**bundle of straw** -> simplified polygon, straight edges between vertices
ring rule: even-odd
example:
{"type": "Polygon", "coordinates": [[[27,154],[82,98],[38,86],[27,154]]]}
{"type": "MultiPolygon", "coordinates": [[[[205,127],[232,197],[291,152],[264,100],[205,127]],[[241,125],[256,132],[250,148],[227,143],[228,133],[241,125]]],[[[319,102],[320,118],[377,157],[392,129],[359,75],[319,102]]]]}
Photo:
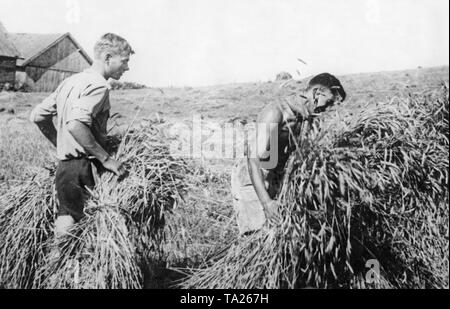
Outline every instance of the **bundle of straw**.
{"type": "Polygon", "coordinates": [[[187,172],[187,165],[183,160],[171,157],[169,147],[160,126],[153,124],[126,133],[123,137],[116,156],[121,161],[125,163],[128,175],[125,179],[120,180],[108,173],[103,174],[98,180],[90,202],[91,214],[77,225],[77,231],[87,231],[80,237],[69,237],[63,247],[68,248],[62,256],[63,260],[55,261],[58,265],[52,266],[44,273],[51,274],[50,286],[55,286],[53,282],[57,281],[57,286],[67,286],[77,288],[134,288],[143,287],[144,273],[151,263],[159,263],[162,256],[162,244],[164,240],[164,229],[166,217],[173,209],[185,185],[184,176],[187,172]],[[73,259],[65,259],[71,248],[81,247],[88,248],[99,247],[89,259],[79,259],[79,277],[84,279],[74,286],[70,276],[67,280],[63,265],[71,263],[73,259]],[[109,232],[113,240],[106,242],[98,241],[109,232]],[[55,276],[52,268],[60,269],[55,276]],[[91,226],[94,222],[96,227],[91,226]]]}
{"type": "Polygon", "coordinates": [[[140,242],[140,248],[144,247],[159,250],[164,234],[164,228],[166,221],[166,215],[172,212],[177,205],[177,201],[185,191],[186,185],[185,178],[191,168],[183,159],[171,155],[168,142],[165,138],[163,127],[152,123],[146,126],[129,132],[124,135],[116,156],[120,160],[125,164],[128,176],[120,181],[110,174],[103,174],[96,187],[95,193],[97,200],[109,204],[117,205],[129,214],[134,227],[131,231],[140,242]]]}
{"type": "Polygon", "coordinates": [[[14,194],[24,198],[15,200],[15,196],[11,194],[2,199],[5,207],[0,214],[0,252],[1,282],[6,285],[23,288],[34,287],[103,288],[138,288],[143,286],[143,271],[150,255],[158,258],[164,234],[165,216],[176,206],[176,202],[185,185],[183,178],[186,173],[187,166],[184,161],[170,156],[170,150],[159,125],[154,123],[149,124],[134,131],[129,130],[123,135],[115,157],[124,163],[128,173],[126,179],[120,180],[110,173],[104,173],[95,180],[97,184],[85,209],[86,217],[74,226],[70,236],[62,238],[57,245],[61,254],[44,258],[43,248],[51,248],[55,246],[52,232],[49,228],[51,220],[54,214],[52,210],[53,198],[48,192],[52,192],[53,178],[42,180],[43,187],[37,187],[33,182],[30,188],[21,186],[16,189],[14,194]],[[25,228],[17,230],[17,226],[45,227],[39,234],[25,228]],[[39,263],[34,262],[35,256],[39,256],[39,263]],[[28,247],[23,245],[32,242],[28,247]]]}
{"type": "Polygon", "coordinates": [[[37,269],[42,266],[46,253],[46,249],[43,245],[49,238],[53,237],[53,231],[52,226],[54,219],[55,198],[53,188],[53,176],[47,171],[43,170],[37,174],[28,182],[24,183],[20,186],[14,187],[0,198],[0,286],[7,288],[30,288],[33,283],[35,274],[37,269]]]}
{"type": "Polygon", "coordinates": [[[299,139],[299,147],[287,164],[285,182],[279,196],[282,211],[283,221],[278,227],[264,230],[236,241],[226,253],[216,259],[206,268],[197,271],[181,286],[192,288],[285,288],[318,287],[437,287],[448,286],[448,266],[448,87],[444,87],[443,94],[410,98],[367,107],[357,116],[347,120],[337,117],[326,124],[308,123],[311,129],[299,139]],[[368,282],[366,263],[375,261],[380,264],[380,271],[368,282]]]}
{"type": "Polygon", "coordinates": [[[142,276],[135,253],[134,240],[130,238],[126,220],[127,214],[115,205],[105,205],[99,206],[91,200],[89,205],[85,211],[86,215],[79,224],[75,225],[68,236],[57,244],[52,244],[60,248],[59,257],[49,256],[46,263],[40,268],[34,283],[34,287],[57,288],[86,289],[90,288],[101,289],[111,288],[115,289],[142,288],[142,276]]]}

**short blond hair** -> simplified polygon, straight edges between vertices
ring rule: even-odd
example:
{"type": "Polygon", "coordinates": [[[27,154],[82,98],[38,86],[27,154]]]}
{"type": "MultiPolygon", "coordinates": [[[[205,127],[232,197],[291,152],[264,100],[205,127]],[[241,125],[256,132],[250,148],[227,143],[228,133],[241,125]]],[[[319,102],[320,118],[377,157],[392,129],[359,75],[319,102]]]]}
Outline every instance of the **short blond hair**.
{"type": "Polygon", "coordinates": [[[113,55],[117,55],[126,56],[131,55],[135,53],[129,43],[125,39],[118,35],[111,33],[107,33],[102,36],[96,43],[94,47],[94,54],[95,58],[99,58],[103,52],[109,52],[113,55]]]}

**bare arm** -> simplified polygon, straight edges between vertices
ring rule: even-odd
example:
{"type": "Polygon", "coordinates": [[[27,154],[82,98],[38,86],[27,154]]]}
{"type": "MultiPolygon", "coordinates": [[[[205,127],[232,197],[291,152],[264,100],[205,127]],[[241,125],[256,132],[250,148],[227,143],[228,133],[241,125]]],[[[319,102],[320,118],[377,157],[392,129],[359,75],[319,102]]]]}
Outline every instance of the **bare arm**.
{"type": "MultiPolygon", "coordinates": [[[[277,208],[274,206],[274,202],[270,197],[265,186],[265,181],[261,165],[262,159],[265,158],[270,142],[270,138],[274,136],[278,136],[278,126],[282,121],[282,114],[277,108],[273,107],[262,112],[258,119],[258,123],[262,123],[265,128],[265,132],[258,132],[257,148],[256,155],[248,156],[248,165],[250,178],[259,199],[269,220],[270,221],[274,221],[279,219],[277,208]],[[276,123],[276,127],[272,125],[276,123]]],[[[279,150],[277,149],[271,149],[271,152],[279,150]]]]}
{"type": "Polygon", "coordinates": [[[248,166],[249,170],[250,178],[254,187],[258,197],[265,210],[270,203],[271,199],[265,187],[265,182],[262,171],[260,166],[260,162],[258,158],[248,158],[248,166]]]}

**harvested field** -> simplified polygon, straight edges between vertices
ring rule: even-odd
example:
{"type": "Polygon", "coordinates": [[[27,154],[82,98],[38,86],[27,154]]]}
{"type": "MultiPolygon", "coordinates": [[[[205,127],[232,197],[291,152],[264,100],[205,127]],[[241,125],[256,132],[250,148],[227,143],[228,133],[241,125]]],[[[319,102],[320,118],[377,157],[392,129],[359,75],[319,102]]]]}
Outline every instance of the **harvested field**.
{"type": "Polygon", "coordinates": [[[258,83],[195,88],[142,89],[112,92],[113,113],[118,113],[111,122],[111,133],[121,137],[114,143],[116,156],[125,162],[130,176],[120,181],[108,174],[102,174],[86,208],[87,215],[59,245],[63,252],[62,256],[52,256],[52,228],[56,205],[53,184],[55,164],[54,151],[27,118],[32,107],[44,98],[46,94],[0,93],[0,107],[14,108],[15,114],[0,112],[0,286],[11,288],[179,288],[299,288],[308,287],[331,288],[448,288],[448,78],[448,67],[440,68],[343,76],[341,80],[349,95],[348,101],[311,125],[314,129],[299,141],[302,146],[289,161],[284,189],[278,197],[284,209],[281,227],[264,230],[246,237],[239,237],[232,207],[229,177],[232,160],[187,159],[170,156],[169,147],[172,137],[167,134],[168,127],[177,123],[190,124],[192,114],[201,113],[204,119],[222,125],[230,122],[254,120],[259,110],[268,103],[297,89],[303,84],[258,83]],[[379,261],[380,275],[368,283],[366,261],[379,261]]]}
{"type": "Polygon", "coordinates": [[[448,286],[448,212],[448,109],[448,85],[439,92],[434,92],[426,99],[414,96],[394,103],[390,102],[366,108],[355,116],[338,115],[322,124],[318,119],[304,125],[312,127],[297,141],[300,146],[287,164],[285,182],[279,197],[284,222],[277,228],[271,228],[239,240],[222,256],[208,267],[196,272],[183,286],[191,288],[292,288],[311,287],[322,288],[365,287],[366,261],[377,260],[382,267],[378,278],[368,286],[378,288],[436,288],[448,286]]]}

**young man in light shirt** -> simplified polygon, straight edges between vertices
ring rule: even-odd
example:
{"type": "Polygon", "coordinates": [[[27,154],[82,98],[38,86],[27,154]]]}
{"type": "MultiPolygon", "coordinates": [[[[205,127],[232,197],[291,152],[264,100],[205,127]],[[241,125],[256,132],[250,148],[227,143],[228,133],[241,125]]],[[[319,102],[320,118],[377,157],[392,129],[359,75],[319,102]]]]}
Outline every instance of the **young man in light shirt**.
{"type": "Polygon", "coordinates": [[[85,203],[87,195],[86,188],[92,189],[95,185],[93,176],[91,163],[95,160],[100,163],[104,169],[120,177],[126,175],[123,165],[111,157],[106,150],[107,124],[110,115],[109,86],[107,79],[112,78],[118,80],[129,69],[128,62],[134,51],[126,40],[115,34],[109,33],[102,36],[94,46],[94,60],[91,67],[64,80],[52,94],[34,108],[30,116],[30,120],[36,123],[42,133],[57,149],[57,156],[59,160],[55,178],[57,195],[59,206],[55,227],[55,233],[56,237],[66,234],[69,228],[83,217],[85,203]],[[56,128],[52,121],[57,115],[57,123],[56,128]]]}

